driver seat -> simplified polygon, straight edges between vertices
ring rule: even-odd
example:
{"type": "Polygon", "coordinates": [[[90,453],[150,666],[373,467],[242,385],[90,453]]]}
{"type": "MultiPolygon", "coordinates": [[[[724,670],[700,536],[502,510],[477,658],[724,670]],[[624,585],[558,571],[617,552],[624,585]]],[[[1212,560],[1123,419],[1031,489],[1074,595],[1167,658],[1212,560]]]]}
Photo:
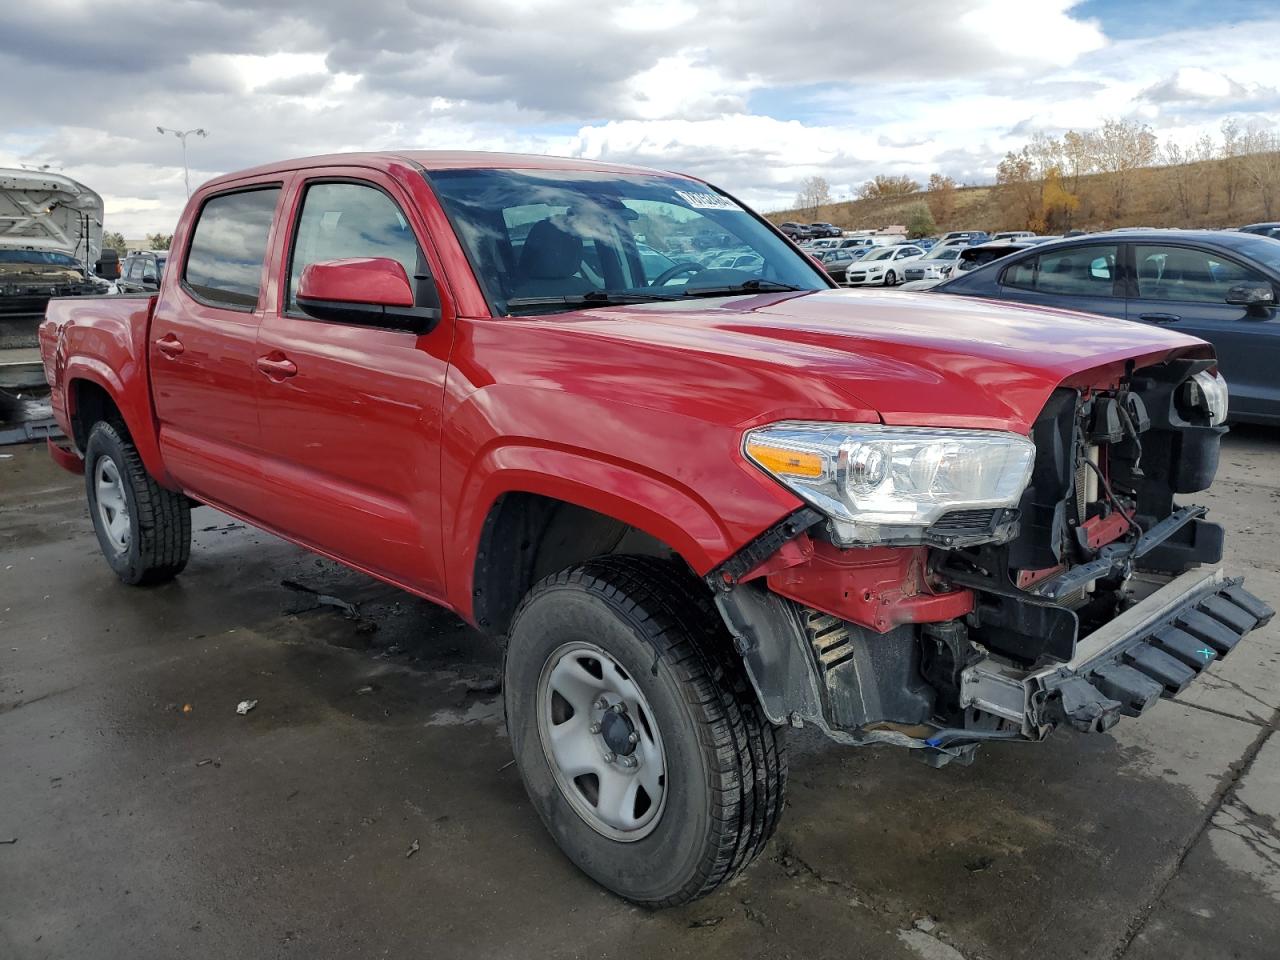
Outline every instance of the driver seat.
{"type": "Polygon", "coordinates": [[[549,219],[543,219],[532,226],[521,249],[517,270],[518,279],[511,297],[534,297],[569,296],[588,292],[597,288],[589,280],[577,275],[582,266],[584,247],[582,238],[571,233],[549,219]]]}

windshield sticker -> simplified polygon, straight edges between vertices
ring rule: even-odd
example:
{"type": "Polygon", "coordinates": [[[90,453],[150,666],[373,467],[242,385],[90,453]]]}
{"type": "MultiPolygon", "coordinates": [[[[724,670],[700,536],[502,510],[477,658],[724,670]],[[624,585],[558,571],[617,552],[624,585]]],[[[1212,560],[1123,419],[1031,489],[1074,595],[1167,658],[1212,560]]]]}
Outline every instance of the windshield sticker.
{"type": "Polygon", "coordinates": [[[674,192],[690,206],[696,209],[727,210],[741,211],[740,207],[727,197],[718,194],[691,192],[678,190],[674,192]]]}

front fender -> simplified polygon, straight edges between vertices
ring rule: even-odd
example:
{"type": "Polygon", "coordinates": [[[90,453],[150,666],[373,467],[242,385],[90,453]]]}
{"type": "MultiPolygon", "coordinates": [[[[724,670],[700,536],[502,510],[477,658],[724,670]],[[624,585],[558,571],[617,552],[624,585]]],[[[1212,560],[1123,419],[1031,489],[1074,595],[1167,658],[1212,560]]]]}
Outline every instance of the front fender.
{"type": "Polygon", "coordinates": [[[661,541],[682,557],[700,575],[705,574],[738,548],[711,507],[693,492],[668,478],[650,474],[634,466],[605,461],[581,452],[521,444],[500,446],[482,454],[473,465],[451,533],[452,542],[458,545],[458,563],[450,565],[449,592],[460,612],[469,618],[473,608],[472,581],[484,523],[493,505],[504,493],[528,493],[561,500],[618,519],[661,541]]]}

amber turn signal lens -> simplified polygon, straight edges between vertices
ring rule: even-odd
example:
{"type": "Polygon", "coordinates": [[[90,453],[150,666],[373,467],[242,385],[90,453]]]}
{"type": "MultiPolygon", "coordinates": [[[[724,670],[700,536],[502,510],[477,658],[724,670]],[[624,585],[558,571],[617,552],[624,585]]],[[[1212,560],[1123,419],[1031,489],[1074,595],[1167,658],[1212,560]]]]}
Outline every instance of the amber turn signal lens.
{"type": "Polygon", "coordinates": [[[824,470],[823,459],[819,454],[782,448],[757,442],[747,442],[746,451],[753,460],[766,470],[775,474],[814,479],[822,477],[824,470]]]}

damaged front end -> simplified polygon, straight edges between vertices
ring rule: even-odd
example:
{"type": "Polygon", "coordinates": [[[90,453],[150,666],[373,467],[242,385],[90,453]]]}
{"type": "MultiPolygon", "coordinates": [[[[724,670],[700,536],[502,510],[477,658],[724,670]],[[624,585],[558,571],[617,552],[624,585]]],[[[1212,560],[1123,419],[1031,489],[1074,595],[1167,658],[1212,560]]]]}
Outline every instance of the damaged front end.
{"type": "Polygon", "coordinates": [[[811,503],[767,531],[707,577],[768,717],[776,723],[815,724],[837,741],[854,744],[893,743],[918,749],[933,764],[970,759],[977,744],[994,739],[1041,740],[1058,726],[1098,733],[1176,693],[1273,615],[1270,607],[1220,570],[1224,530],[1206,519],[1203,506],[1175,506],[1175,497],[1205,490],[1214,478],[1226,413],[1226,388],[1209,360],[1180,359],[1054,390],[1027,438],[982,431],[937,431],[788,423],[748,434],[744,453],[811,503]]]}

